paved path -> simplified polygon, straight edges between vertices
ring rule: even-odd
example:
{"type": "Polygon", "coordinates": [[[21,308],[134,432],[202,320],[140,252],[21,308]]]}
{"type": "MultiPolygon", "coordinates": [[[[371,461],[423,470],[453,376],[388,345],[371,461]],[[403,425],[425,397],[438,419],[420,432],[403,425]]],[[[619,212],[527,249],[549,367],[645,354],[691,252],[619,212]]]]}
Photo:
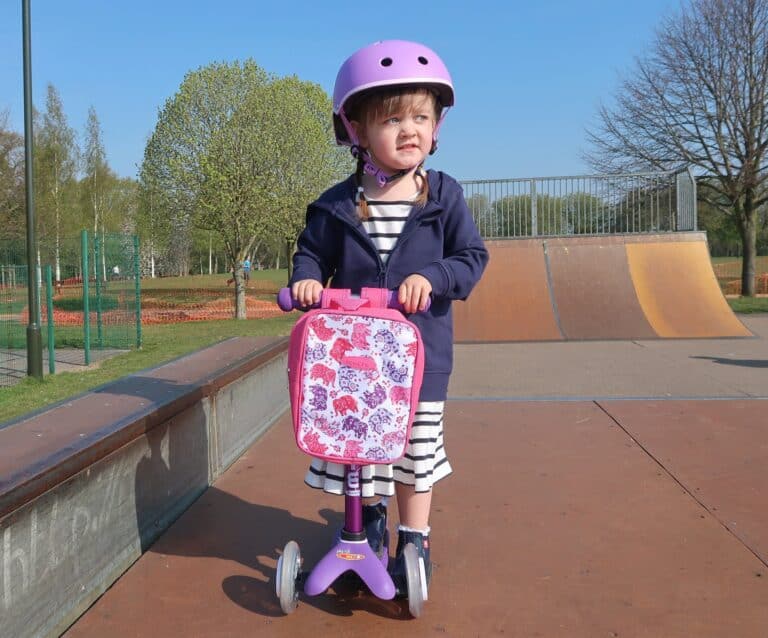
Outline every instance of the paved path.
{"type": "Polygon", "coordinates": [[[468,636],[765,638],[768,633],[768,437],[768,392],[768,317],[744,319],[758,337],[748,340],[561,343],[459,347],[446,418],[446,445],[455,473],[435,490],[432,524],[435,576],[423,617],[409,620],[406,605],[342,590],[303,600],[294,615],[283,617],[273,593],[274,569],[280,548],[291,538],[299,541],[308,566],[322,554],[341,519],[339,499],[306,488],[301,482],[307,459],[295,449],[287,416],[246,452],[65,635],[72,637],[273,636],[468,636]]]}
{"type": "Polygon", "coordinates": [[[558,342],[458,345],[455,349],[456,364],[449,391],[452,397],[482,398],[545,399],[614,397],[619,398],[718,397],[768,397],[768,314],[740,315],[741,319],[757,337],[753,338],[611,341],[558,342]]]}
{"type": "MultiPolygon", "coordinates": [[[[80,349],[73,349],[61,348],[54,351],[55,372],[58,373],[77,370],[82,371],[97,366],[103,361],[127,351],[118,349],[91,349],[90,354],[90,365],[86,366],[84,362],[84,351],[80,349]]],[[[24,379],[27,375],[27,351],[19,349],[0,349],[0,386],[12,386],[24,379]]],[[[43,350],[42,357],[43,375],[49,375],[48,352],[47,348],[43,350]]]]}

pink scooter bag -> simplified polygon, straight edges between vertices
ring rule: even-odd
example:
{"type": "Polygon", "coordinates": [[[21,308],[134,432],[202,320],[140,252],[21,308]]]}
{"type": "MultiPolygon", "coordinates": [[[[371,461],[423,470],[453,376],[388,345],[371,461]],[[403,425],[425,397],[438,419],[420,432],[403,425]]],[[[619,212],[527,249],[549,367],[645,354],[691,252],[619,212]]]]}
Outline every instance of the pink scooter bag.
{"type": "Polygon", "coordinates": [[[297,321],[291,333],[289,352],[289,390],[296,441],[299,448],[309,455],[337,463],[366,465],[390,463],[402,457],[409,436],[423,375],[424,357],[423,345],[418,328],[391,306],[397,303],[395,294],[385,289],[364,289],[358,297],[352,296],[349,290],[324,289],[320,307],[309,311],[297,321]]]}

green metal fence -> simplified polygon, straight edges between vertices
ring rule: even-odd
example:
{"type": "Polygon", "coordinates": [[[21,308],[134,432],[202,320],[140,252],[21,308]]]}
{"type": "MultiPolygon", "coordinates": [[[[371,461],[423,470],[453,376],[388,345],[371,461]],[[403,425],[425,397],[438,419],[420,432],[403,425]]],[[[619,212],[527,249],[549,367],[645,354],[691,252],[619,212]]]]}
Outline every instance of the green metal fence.
{"type": "Polygon", "coordinates": [[[27,267],[16,263],[10,263],[4,258],[0,250],[0,386],[11,385],[26,375],[27,364],[26,355],[26,321],[21,320],[27,309],[27,267]]]}
{"type": "MultiPolygon", "coordinates": [[[[60,239],[56,248],[43,244],[40,253],[41,268],[36,275],[41,294],[41,327],[44,349],[44,368],[49,374],[76,366],[86,366],[118,351],[141,346],[139,255],[138,237],[126,234],[99,234],[93,237],[83,230],[80,235],[60,239]]],[[[27,367],[26,328],[28,322],[27,291],[28,279],[24,246],[17,241],[0,242],[0,387],[11,385],[25,376],[27,367]]]]}

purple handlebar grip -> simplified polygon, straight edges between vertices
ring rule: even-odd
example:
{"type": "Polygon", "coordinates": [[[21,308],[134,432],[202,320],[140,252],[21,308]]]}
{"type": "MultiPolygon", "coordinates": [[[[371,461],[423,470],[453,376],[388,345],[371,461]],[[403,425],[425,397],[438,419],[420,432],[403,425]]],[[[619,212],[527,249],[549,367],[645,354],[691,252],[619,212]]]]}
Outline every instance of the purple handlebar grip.
{"type": "MultiPolygon", "coordinates": [[[[285,312],[289,312],[295,309],[303,308],[292,296],[290,288],[284,287],[278,292],[277,299],[278,306],[285,312]]],[[[403,311],[403,307],[398,300],[397,291],[388,291],[387,298],[387,306],[390,308],[403,311]]],[[[428,310],[431,304],[431,298],[428,298],[424,312],[428,310]]],[[[309,308],[317,308],[321,304],[312,304],[309,308]]]]}
{"type": "MultiPolygon", "coordinates": [[[[398,297],[398,292],[390,290],[387,296],[387,304],[388,308],[399,310],[404,312],[403,305],[399,302],[398,297]]],[[[420,312],[425,312],[430,309],[431,303],[431,296],[427,300],[426,305],[424,311],[417,311],[420,312]]]]}
{"type": "Polygon", "coordinates": [[[284,312],[289,312],[295,309],[301,309],[305,310],[319,308],[321,304],[320,302],[305,307],[292,297],[291,288],[285,287],[280,289],[277,295],[277,304],[284,312]]]}
{"type": "Polygon", "coordinates": [[[278,305],[283,311],[288,312],[294,309],[295,300],[292,298],[291,289],[286,287],[280,289],[277,296],[277,301],[278,305]]]}

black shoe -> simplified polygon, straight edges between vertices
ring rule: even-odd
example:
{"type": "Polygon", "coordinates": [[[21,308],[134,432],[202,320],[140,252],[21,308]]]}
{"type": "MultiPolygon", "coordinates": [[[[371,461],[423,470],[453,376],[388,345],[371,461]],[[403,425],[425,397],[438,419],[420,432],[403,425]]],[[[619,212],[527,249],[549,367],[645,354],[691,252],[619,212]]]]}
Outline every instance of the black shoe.
{"type": "Polygon", "coordinates": [[[377,556],[381,557],[384,550],[384,539],[387,528],[387,507],[381,503],[374,505],[363,505],[362,511],[363,523],[369,545],[377,556]]]}
{"type": "Polygon", "coordinates": [[[415,544],[419,557],[423,560],[427,587],[431,580],[432,566],[430,558],[430,549],[429,536],[425,536],[419,532],[398,530],[398,540],[396,552],[391,574],[394,583],[396,588],[396,595],[399,597],[407,597],[407,585],[405,559],[403,552],[405,546],[409,543],[415,544]]]}

